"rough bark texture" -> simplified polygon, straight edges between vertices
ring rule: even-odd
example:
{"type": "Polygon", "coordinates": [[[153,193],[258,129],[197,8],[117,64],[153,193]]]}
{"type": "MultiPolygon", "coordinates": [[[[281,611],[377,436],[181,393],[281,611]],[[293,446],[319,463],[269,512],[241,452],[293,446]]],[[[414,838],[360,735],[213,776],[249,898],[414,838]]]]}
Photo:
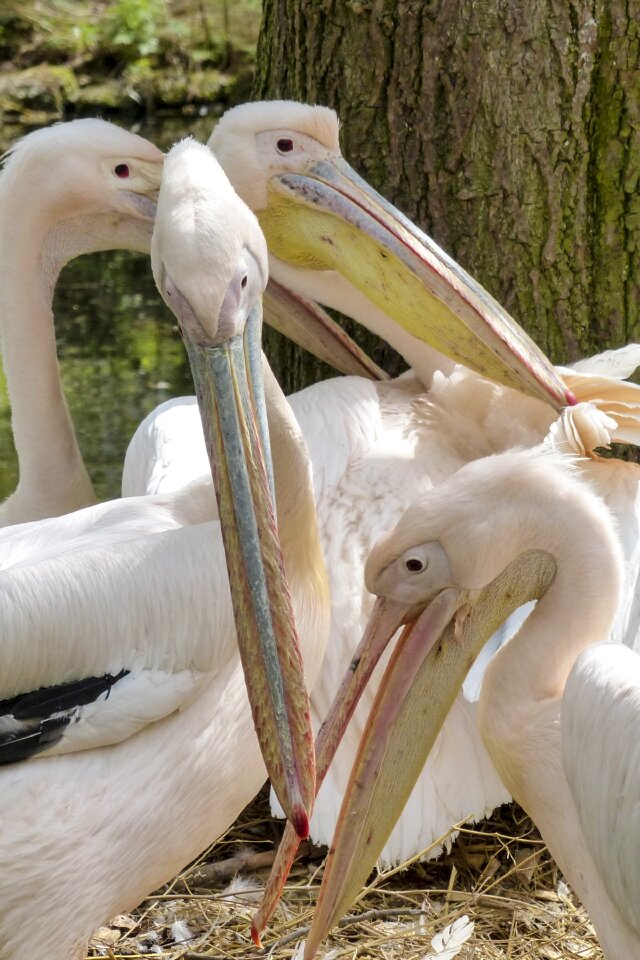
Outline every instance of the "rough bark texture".
{"type": "Polygon", "coordinates": [[[640,0],[335,0],[265,0],[254,97],[283,97],[333,105],[342,120],[342,149],[348,160],[471,272],[512,312],[557,363],[640,338],[638,251],[640,236],[640,44],[640,0]]]}

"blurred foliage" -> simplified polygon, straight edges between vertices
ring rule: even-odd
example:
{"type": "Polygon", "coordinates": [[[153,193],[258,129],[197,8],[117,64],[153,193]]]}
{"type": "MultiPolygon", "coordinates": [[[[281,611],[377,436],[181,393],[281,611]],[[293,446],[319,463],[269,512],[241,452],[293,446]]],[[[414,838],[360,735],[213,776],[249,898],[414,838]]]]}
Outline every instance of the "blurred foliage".
{"type": "MultiPolygon", "coordinates": [[[[121,51],[127,60],[134,60],[159,54],[161,40],[160,36],[168,21],[168,5],[166,0],[117,0],[105,10],[105,21],[106,29],[104,35],[105,45],[110,49],[121,51]]],[[[181,21],[176,21],[174,30],[178,27],[178,35],[189,36],[188,28],[181,21]]],[[[100,43],[100,38],[95,38],[100,43]]]]}
{"type": "Polygon", "coordinates": [[[72,61],[76,66],[89,60],[124,69],[127,64],[146,58],[156,67],[165,67],[179,62],[185,66],[205,62],[218,67],[227,67],[229,56],[237,58],[253,54],[260,22],[261,0],[4,0],[0,10],[0,52],[6,69],[7,64],[24,68],[43,62],[51,63],[72,61]]]}
{"type": "MultiPolygon", "coordinates": [[[[159,105],[222,103],[222,108],[249,95],[261,12],[261,0],[1,0],[0,11],[0,115],[11,116],[32,110],[62,116],[84,109],[108,109],[135,112],[136,104],[149,114],[159,105]],[[57,71],[64,70],[66,83],[61,91],[57,71]]],[[[35,121],[44,123],[45,115],[35,121]]]]}

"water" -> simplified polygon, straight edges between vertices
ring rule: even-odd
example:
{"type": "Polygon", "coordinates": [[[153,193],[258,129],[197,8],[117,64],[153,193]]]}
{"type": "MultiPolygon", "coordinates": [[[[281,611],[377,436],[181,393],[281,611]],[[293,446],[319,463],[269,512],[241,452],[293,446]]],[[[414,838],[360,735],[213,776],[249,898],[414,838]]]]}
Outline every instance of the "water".
{"type": "MultiPolygon", "coordinates": [[[[154,286],[147,257],[120,251],[85,256],[70,263],[61,274],[54,300],[56,334],[63,385],[84,458],[100,499],[118,497],[125,449],[138,423],[148,412],[165,399],[194,392],[185,352],[173,317],[162,302],[154,286]]],[[[0,372],[0,501],[15,488],[18,472],[10,425],[10,412],[4,379],[0,372]]],[[[214,122],[206,116],[189,123],[182,117],[148,127],[135,128],[164,149],[188,133],[206,141],[214,122]]],[[[0,149],[5,149],[28,130],[15,126],[0,131],[0,149]]]]}

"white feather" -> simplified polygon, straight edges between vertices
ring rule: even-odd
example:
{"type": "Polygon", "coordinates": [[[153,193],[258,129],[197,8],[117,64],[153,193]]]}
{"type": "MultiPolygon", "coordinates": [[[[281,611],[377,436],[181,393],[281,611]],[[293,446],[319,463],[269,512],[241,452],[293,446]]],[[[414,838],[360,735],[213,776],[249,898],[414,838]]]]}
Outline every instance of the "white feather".
{"type": "Polygon", "coordinates": [[[455,920],[432,938],[431,943],[434,952],[424,956],[422,960],[453,960],[461,951],[463,947],[470,939],[474,929],[474,922],[469,920],[468,915],[463,915],[455,920]]]}

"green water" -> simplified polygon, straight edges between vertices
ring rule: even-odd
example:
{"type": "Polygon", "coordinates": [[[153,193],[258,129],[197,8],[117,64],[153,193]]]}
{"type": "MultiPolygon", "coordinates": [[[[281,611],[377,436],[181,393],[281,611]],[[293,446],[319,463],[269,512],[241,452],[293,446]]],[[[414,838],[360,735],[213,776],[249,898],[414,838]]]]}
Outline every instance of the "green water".
{"type": "MultiPolygon", "coordinates": [[[[183,347],[172,316],[160,301],[151,278],[148,258],[120,252],[82,257],[70,264],[62,274],[56,293],[54,311],[60,365],[65,394],[77,432],[81,449],[100,499],[118,496],[123,458],[127,443],[143,416],[157,404],[168,397],[193,392],[183,347]]],[[[9,404],[3,382],[0,397],[0,498],[4,498],[16,485],[17,463],[11,437],[9,404]]]]}

